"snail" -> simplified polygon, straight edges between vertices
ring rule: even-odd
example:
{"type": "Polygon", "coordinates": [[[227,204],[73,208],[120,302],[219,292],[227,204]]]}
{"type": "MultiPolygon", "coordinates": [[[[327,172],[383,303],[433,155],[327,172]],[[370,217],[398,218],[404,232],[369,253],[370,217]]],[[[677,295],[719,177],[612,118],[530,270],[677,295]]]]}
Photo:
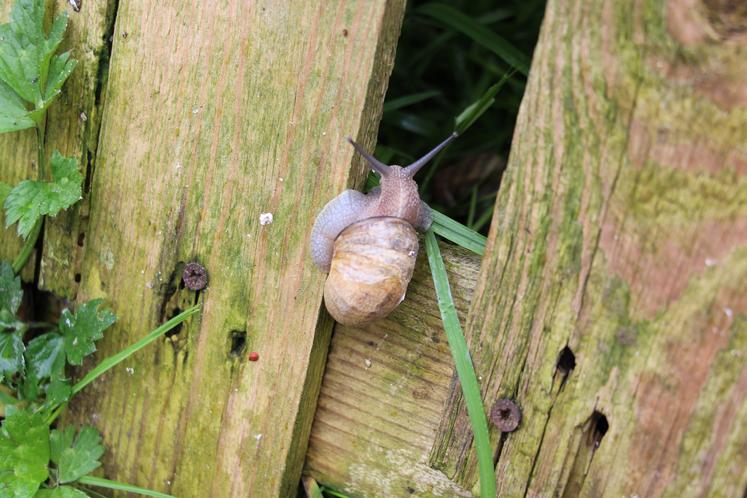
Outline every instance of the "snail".
{"type": "Polygon", "coordinates": [[[380,185],[366,194],[353,190],[346,190],[326,204],[316,219],[311,235],[311,253],[313,261],[321,270],[329,273],[324,288],[324,299],[327,310],[336,321],[344,325],[362,325],[386,316],[403,300],[413,272],[418,251],[418,237],[416,231],[426,231],[432,223],[430,208],[419,197],[417,184],[412,177],[458,135],[455,131],[451,136],[409,166],[387,165],[377,160],[349,137],[347,140],[381,178],[380,185]]]}

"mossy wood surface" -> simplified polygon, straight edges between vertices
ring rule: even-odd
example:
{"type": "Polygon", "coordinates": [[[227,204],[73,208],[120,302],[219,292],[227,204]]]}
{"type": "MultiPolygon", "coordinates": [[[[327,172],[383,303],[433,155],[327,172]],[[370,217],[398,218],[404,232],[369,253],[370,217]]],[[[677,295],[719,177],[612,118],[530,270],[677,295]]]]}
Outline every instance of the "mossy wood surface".
{"type": "MultiPolygon", "coordinates": [[[[443,328],[422,238],[421,248],[416,268],[405,299],[395,311],[385,319],[361,328],[336,325],[328,358],[310,439],[305,471],[318,481],[355,496],[383,497],[434,496],[451,497],[472,495],[441,472],[428,466],[428,458],[439,424],[444,404],[448,396],[454,367],[443,328]]],[[[466,316],[479,270],[479,257],[462,249],[442,244],[442,250],[457,309],[463,320],[466,316]]]]}
{"type": "Polygon", "coordinates": [[[46,219],[39,273],[39,287],[62,297],[74,299],[81,273],[81,262],[90,207],[90,187],[94,172],[104,90],[107,77],[116,0],[89,0],[81,2],[80,12],[75,12],[67,2],[49,2],[49,6],[55,6],[55,16],[63,10],[67,11],[69,18],[68,28],[60,51],[70,50],[78,64],[63,88],[61,96],[48,112],[45,136],[45,150],[48,157],[57,149],[64,155],[78,158],[81,170],[86,178],[84,186],[83,200],[55,217],[46,219]]]}
{"type": "MultiPolygon", "coordinates": [[[[264,2],[118,1],[116,13],[105,3],[84,0],[82,16],[95,16],[99,23],[68,44],[84,43],[75,75],[87,89],[70,107],[52,112],[49,145],[80,157],[90,176],[90,200],[73,213],[50,224],[43,252],[41,274],[43,287],[84,300],[103,296],[120,318],[99,346],[98,359],[121,349],[195,301],[203,305],[202,314],[85,389],[74,402],[66,421],[92,423],[102,430],[107,447],[104,476],[182,496],[292,496],[298,484],[332,325],[319,320],[323,275],[311,266],[307,240],[316,212],[340,190],[363,179],[361,162],[350,176],[353,150],[343,139],[348,133],[372,147],[405,2],[305,2],[293,5],[264,2]],[[181,269],[190,261],[199,261],[209,271],[209,288],[196,294],[180,285],[181,269]],[[111,56],[95,53],[113,20],[111,56]],[[262,212],[274,215],[271,224],[259,224],[262,212]],[[259,352],[259,362],[246,361],[251,351],[259,352]]],[[[20,136],[3,137],[10,144],[20,136]]]]}
{"type": "MultiPolygon", "coordinates": [[[[488,409],[499,396],[513,398],[524,411],[519,430],[505,436],[491,429],[497,457],[496,476],[500,496],[743,496],[747,488],[747,106],[747,11],[729,7],[739,3],[691,0],[549,0],[515,134],[510,160],[497,203],[487,249],[466,329],[488,409]]],[[[477,480],[471,436],[459,389],[453,388],[430,463],[468,488],[477,480]]]]}

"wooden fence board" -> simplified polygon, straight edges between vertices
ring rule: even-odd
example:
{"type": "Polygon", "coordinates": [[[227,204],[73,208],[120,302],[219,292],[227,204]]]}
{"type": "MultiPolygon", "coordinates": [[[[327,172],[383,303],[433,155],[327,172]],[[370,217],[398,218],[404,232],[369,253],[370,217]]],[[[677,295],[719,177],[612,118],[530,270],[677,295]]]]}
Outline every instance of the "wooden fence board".
{"type": "MultiPolygon", "coordinates": [[[[429,467],[428,458],[439,424],[444,404],[448,397],[454,366],[443,329],[427,258],[422,250],[406,298],[389,317],[362,328],[336,325],[333,337],[310,440],[306,471],[318,481],[357,496],[407,497],[412,496],[472,496],[441,473],[429,467]]],[[[443,243],[442,250],[458,312],[463,320],[469,306],[479,270],[480,257],[461,249],[443,243]]]]}
{"type": "MultiPolygon", "coordinates": [[[[501,187],[482,271],[466,327],[488,410],[498,396],[513,397],[524,411],[522,426],[509,436],[492,435],[498,457],[496,472],[500,496],[742,496],[747,486],[747,263],[747,67],[744,63],[745,36],[732,28],[741,18],[724,3],[692,1],[549,1],[515,133],[509,165],[501,187]]],[[[477,478],[469,428],[459,391],[453,390],[430,462],[461,484],[472,487],[477,478]]]]}
{"type": "MultiPolygon", "coordinates": [[[[405,2],[254,2],[119,1],[113,49],[91,195],[91,212],[81,268],[79,299],[105,297],[120,318],[103,343],[99,358],[123,348],[161,321],[199,300],[203,305],[202,315],[162,342],[141,353],[83,393],[73,415],[79,421],[93,421],[103,432],[108,446],[106,476],[185,496],[291,496],[298,483],[331,327],[329,322],[318,323],[323,275],[311,266],[307,239],[315,215],[326,201],[349,184],[352,149],[343,139],[348,133],[372,144],[405,2]],[[211,275],[208,289],[196,295],[180,286],[179,276],[185,262],[199,260],[211,275]],[[259,224],[262,213],[272,213],[272,224],[259,224]],[[259,362],[246,361],[249,351],[259,352],[259,362]]],[[[362,166],[353,175],[361,179],[362,166]]]]}

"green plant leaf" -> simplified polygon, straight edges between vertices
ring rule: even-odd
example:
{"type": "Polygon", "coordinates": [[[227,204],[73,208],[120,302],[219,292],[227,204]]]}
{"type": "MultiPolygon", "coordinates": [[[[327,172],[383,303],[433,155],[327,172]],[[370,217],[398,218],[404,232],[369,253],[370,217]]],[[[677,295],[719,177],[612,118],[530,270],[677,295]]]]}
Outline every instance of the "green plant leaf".
{"type": "Polygon", "coordinates": [[[116,321],[116,316],[110,311],[104,308],[97,310],[102,301],[100,298],[85,303],[78,307],[77,311],[73,315],[67,308],[62,311],[59,328],[64,340],[64,347],[68,363],[75,365],[81,365],[84,357],[96,351],[95,342],[103,337],[103,331],[116,321]]]}
{"type": "Polygon", "coordinates": [[[20,389],[24,399],[35,400],[39,397],[41,389],[40,384],[43,379],[52,379],[46,387],[48,401],[56,404],[65,401],[69,396],[70,386],[62,380],[64,376],[65,354],[63,337],[55,332],[50,332],[35,338],[27,344],[25,355],[26,365],[26,375],[20,389]]]}
{"type": "Polygon", "coordinates": [[[14,331],[12,332],[0,332],[0,380],[10,377],[24,368],[24,356],[23,331],[14,331]]]}
{"type": "Polygon", "coordinates": [[[99,459],[104,451],[99,432],[93,426],[83,426],[76,439],[74,437],[75,431],[73,427],[66,427],[62,430],[53,430],[50,434],[51,461],[57,466],[58,473],[57,478],[59,483],[67,483],[75,481],[88,474],[101,465],[99,459]]]}
{"type": "Polygon", "coordinates": [[[420,92],[403,96],[386,102],[383,106],[383,113],[389,112],[412,105],[431,98],[441,95],[441,92],[437,90],[427,90],[429,91],[420,92]]]}
{"type": "Polygon", "coordinates": [[[487,238],[480,234],[460,223],[437,211],[432,209],[431,211],[433,220],[432,228],[435,233],[444,238],[479,255],[484,255],[486,242],[487,238]]]}
{"type": "Polygon", "coordinates": [[[41,484],[48,478],[48,465],[50,452],[49,443],[49,428],[41,414],[33,414],[25,410],[18,410],[8,407],[5,419],[0,430],[0,496],[7,497],[32,497],[41,484]]]}
{"type": "Polygon", "coordinates": [[[23,295],[20,278],[16,276],[10,264],[3,260],[0,264],[0,310],[7,310],[10,314],[15,315],[19,309],[23,295]]]}
{"type": "MultiPolygon", "coordinates": [[[[22,99],[17,96],[13,90],[4,83],[0,81],[0,133],[12,132],[34,127],[35,123],[25,105],[22,99]]],[[[0,191],[0,202],[4,199],[0,191]]]]}
{"type": "Polygon", "coordinates": [[[439,3],[430,3],[417,8],[417,12],[430,16],[443,24],[459,31],[495,54],[523,74],[527,75],[529,71],[529,58],[520,50],[503,38],[462,12],[448,5],[439,3]]]}
{"type": "Polygon", "coordinates": [[[427,230],[425,237],[427,255],[435,288],[442,321],[463,393],[473,433],[478,463],[480,483],[480,497],[485,498],[492,498],[496,496],[496,486],[493,462],[493,451],[490,441],[485,411],[477,378],[464,335],[459,320],[451,292],[445,267],[440,251],[436,237],[433,230],[427,230]]]}
{"type": "Polygon", "coordinates": [[[82,491],[70,486],[62,486],[49,489],[40,489],[34,496],[34,498],[89,498],[89,495],[82,491]]]}
{"type": "Polygon", "coordinates": [[[59,92],[59,89],[76,63],[68,57],[59,56],[53,60],[53,56],[60,44],[67,26],[67,14],[63,13],[55,19],[48,34],[44,32],[45,0],[17,0],[12,7],[9,23],[0,26],[0,79],[21,98],[35,106],[37,110],[46,109],[59,92]]]}
{"type": "Polygon", "coordinates": [[[77,159],[62,156],[59,152],[55,151],[51,157],[50,164],[52,175],[52,182],[48,182],[27,180],[22,182],[11,191],[4,203],[6,211],[6,228],[18,221],[18,234],[25,238],[30,234],[36,222],[44,215],[54,216],[61,210],[67,208],[82,198],[82,186],[83,176],[78,170],[77,159]]]}
{"type": "Polygon", "coordinates": [[[136,493],[144,496],[148,496],[156,498],[176,498],[170,495],[154,491],[128,484],[92,476],[84,476],[78,481],[80,484],[100,487],[132,493],[136,493]]]}
{"type": "Polygon", "coordinates": [[[495,97],[509,79],[513,75],[513,71],[504,74],[500,80],[489,88],[479,99],[471,104],[460,113],[455,119],[455,128],[461,135],[478,120],[495,102],[495,97]]]}

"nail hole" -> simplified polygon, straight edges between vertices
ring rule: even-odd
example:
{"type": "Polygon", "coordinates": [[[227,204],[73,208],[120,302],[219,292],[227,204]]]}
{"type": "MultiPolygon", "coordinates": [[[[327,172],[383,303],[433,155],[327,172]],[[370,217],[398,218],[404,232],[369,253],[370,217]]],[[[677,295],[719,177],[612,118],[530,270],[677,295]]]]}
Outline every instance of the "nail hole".
{"type": "Polygon", "coordinates": [[[81,233],[83,232],[79,233],[77,240],[77,244],[79,247],[83,247],[85,238],[85,233],[81,233]]]}
{"type": "Polygon", "coordinates": [[[243,356],[246,349],[246,331],[234,330],[230,332],[230,343],[231,341],[229,356],[234,357],[238,357],[243,356]]]}
{"type": "Polygon", "coordinates": [[[609,424],[606,416],[599,411],[595,410],[592,414],[590,420],[591,426],[591,430],[590,434],[591,438],[591,444],[595,450],[600,446],[602,438],[605,436],[609,428],[609,424]]]}
{"type": "Polygon", "coordinates": [[[559,354],[556,366],[559,371],[564,374],[569,374],[571,370],[575,369],[576,363],[575,356],[571,349],[566,345],[559,354]]]}
{"type": "Polygon", "coordinates": [[[81,275],[80,273],[76,273],[74,276],[74,280],[76,283],[80,283],[81,281],[81,275]]]}
{"type": "MultiPolygon", "coordinates": [[[[169,331],[165,333],[165,337],[171,338],[177,335],[181,332],[183,322],[177,325],[169,331]]],[[[183,311],[177,306],[168,317],[169,320],[174,317],[181,313],[183,311]]]]}
{"type": "Polygon", "coordinates": [[[407,493],[410,494],[414,494],[416,490],[413,487],[409,486],[406,489],[407,493]]]}

